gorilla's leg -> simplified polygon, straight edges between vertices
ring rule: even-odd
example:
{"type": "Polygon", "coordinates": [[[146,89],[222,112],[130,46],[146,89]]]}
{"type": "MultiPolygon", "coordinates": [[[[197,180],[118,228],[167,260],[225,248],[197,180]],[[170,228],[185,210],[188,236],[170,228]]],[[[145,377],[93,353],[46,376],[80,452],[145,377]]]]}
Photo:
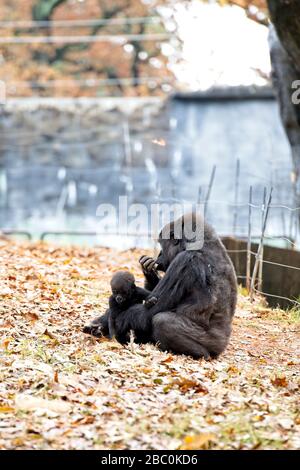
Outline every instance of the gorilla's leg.
{"type": "Polygon", "coordinates": [[[84,326],[83,331],[84,333],[89,334],[96,337],[100,337],[102,336],[109,337],[109,308],[105,313],[104,315],[97,317],[96,318],[92,320],[90,324],[84,326]]]}
{"type": "Polygon", "coordinates": [[[189,355],[195,358],[216,358],[225,348],[227,344],[228,338],[225,338],[221,331],[215,330],[207,330],[193,322],[187,318],[172,312],[157,313],[153,318],[153,332],[152,334],[154,342],[157,342],[160,349],[170,351],[179,354],[189,355]]]}
{"type": "Polygon", "coordinates": [[[133,330],[135,337],[135,342],[140,343],[145,343],[151,341],[152,333],[152,315],[148,309],[142,304],[135,304],[116,317],[115,321],[116,337],[117,341],[123,344],[128,342],[130,338],[130,331],[133,330]]]}

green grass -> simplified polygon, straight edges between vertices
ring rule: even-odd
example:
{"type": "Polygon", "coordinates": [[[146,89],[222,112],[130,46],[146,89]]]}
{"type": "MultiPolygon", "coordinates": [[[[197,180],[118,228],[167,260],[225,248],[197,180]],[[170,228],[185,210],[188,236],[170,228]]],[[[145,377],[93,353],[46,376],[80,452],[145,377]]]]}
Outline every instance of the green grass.
{"type": "Polygon", "coordinates": [[[269,312],[268,317],[269,319],[281,322],[285,322],[289,324],[299,324],[300,322],[300,308],[298,305],[287,310],[275,309],[271,310],[270,308],[270,314],[269,312]]]}

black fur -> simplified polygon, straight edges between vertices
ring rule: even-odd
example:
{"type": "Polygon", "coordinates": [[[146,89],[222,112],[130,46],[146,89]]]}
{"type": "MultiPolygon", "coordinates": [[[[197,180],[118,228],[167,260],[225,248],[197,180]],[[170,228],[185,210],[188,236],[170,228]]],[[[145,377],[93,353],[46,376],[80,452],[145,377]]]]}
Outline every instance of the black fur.
{"type": "MultiPolygon", "coordinates": [[[[134,330],[137,342],[143,342],[147,341],[157,343],[161,349],[192,356],[196,358],[215,358],[226,349],[231,332],[231,325],[236,305],[237,291],[237,284],[233,266],[223,245],[212,227],[202,221],[204,228],[204,241],[203,246],[190,250],[196,246],[183,235],[179,239],[174,235],[178,227],[182,227],[190,220],[195,227],[196,221],[198,228],[201,221],[194,213],[179,219],[165,227],[160,235],[159,240],[162,249],[157,260],[144,256],[140,260],[145,277],[145,287],[152,292],[148,302],[143,305],[135,305],[129,308],[115,319],[116,339],[122,343],[128,341],[129,330],[134,330]],[[161,279],[158,274],[157,269],[166,273],[161,279]],[[170,239],[165,239],[166,230],[170,232],[170,239]]],[[[106,322],[102,316],[102,326],[106,322]]]]}
{"type": "Polygon", "coordinates": [[[149,296],[150,292],[145,289],[136,286],[134,277],[130,272],[124,271],[119,271],[112,276],[111,285],[112,294],[109,299],[109,308],[104,315],[96,318],[88,325],[84,327],[83,331],[88,334],[92,334],[94,336],[99,337],[103,335],[112,338],[116,335],[115,326],[115,320],[119,315],[130,307],[136,304],[141,304],[149,296]]]}
{"type": "Polygon", "coordinates": [[[115,324],[116,319],[119,315],[130,307],[136,304],[140,304],[149,296],[150,292],[142,288],[136,286],[134,277],[131,273],[124,271],[119,271],[112,276],[111,283],[112,294],[109,299],[108,326],[109,324],[109,334],[112,339],[116,335],[115,324]]]}

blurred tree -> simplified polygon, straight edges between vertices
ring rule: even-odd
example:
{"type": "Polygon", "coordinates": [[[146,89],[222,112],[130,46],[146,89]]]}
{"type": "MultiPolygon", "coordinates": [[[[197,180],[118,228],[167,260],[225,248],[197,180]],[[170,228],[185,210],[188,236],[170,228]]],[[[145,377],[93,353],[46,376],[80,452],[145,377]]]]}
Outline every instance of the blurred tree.
{"type": "MultiPolygon", "coordinates": [[[[166,82],[173,78],[168,66],[169,58],[163,54],[161,41],[150,41],[150,40],[123,42],[116,38],[115,42],[94,42],[63,43],[14,45],[10,44],[0,46],[0,62],[2,57],[0,76],[8,85],[8,94],[25,96],[34,94],[55,96],[65,94],[72,96],[82,95],[89,96],[115,94],[131,96],[163,93],[163,87],[167,87],[166,82]],[[57,86],[50,88],[41,84],[48,81],[59,81],[57,86]],[[133,79],[132,86],[124,85],[123,78],[133,79]],[[156,77],[157,81],[151,80],[147,81],[147,77],[156,77]],[[14,82],[31,81],[28,85],[14,82]],[[112,80],[113,86],[102,80],[112,80]]],[[[4,36],[33,36],[95,36],[100,32],[104,35],[119,35],[130,34],[139,35],[166,32],[163,22],[152,22],[150,17],[157,16],[156,6],[168,3],[165,1],[117,0],[31,0],[20,2],[16,0],[2,0],[3,8],[0,12],[0,20],[21,20],[48,21],[49,25],[31,28],[5,27],[0,34],[4,36]],[[89,26],[57,26],[56,20],[92,20],[108,20],[89,26]],[[109,20],[122,19],[126,20],[132,17],[149,17],[149,21],[112,24],[109,20]]]]}
{"type": "Polygon", "coordinates": [[[32,11],[32,16],[34,20],[39,21],[45,21],[50,20],[52,14],[55,8],[59,5],[65,2],[67,0],[40,0],[33,6],[32,11]]]}
{"type": "Polygon", "coordinates": [[[291,145],[293,159],[295,171],[294,179],[296,191],[297,205],[300,205],[300,91],[300,4],[299,0],[268,0],[270,14],[273,25],[270,29],[270,44],[274,83],[277,90],[283,123],[291,145]]]}
{"type": "Polygon", "coordinates": [[[233,5],[238,6],[244,9],[248,17],[253,20],[266,25],[268,24],[268,9],[266,0],[218,0],[218,3],[223,6],[228,5],[233,5]]]}

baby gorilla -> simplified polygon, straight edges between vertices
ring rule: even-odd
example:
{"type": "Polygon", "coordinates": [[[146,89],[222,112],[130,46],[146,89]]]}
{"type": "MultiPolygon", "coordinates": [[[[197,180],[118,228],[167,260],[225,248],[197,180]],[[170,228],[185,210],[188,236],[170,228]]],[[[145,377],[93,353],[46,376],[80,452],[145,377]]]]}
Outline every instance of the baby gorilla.
{"type": "Polygon", "coordinates": [[[112,294],[109,299],[108,319],[109,335],[111,338],[115,337],[116,333],[115,323],[116,319],[119,315],[130,307],[135,304],[142,303],[150,294],[150,304],[155,302],[155,300],[151,298],[150,291],[136,286],[134,276],[130,272],[124,271],[119,271],[112,276],[111,285],[112,294]]]}

